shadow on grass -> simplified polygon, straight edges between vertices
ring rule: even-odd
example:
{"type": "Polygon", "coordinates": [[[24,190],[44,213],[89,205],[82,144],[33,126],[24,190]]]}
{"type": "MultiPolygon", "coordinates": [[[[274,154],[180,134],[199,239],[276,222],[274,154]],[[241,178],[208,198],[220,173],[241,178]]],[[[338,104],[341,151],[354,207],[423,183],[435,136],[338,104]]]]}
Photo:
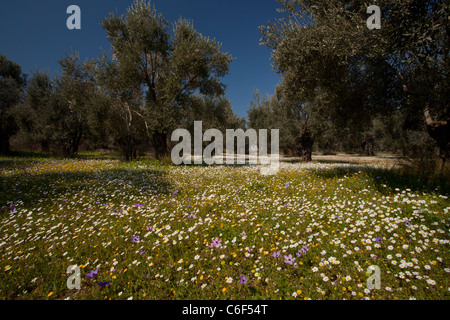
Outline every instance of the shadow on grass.
{"type": "Polygon", "coordinates": [[[119,152],[92,152],[84,151],[79,153],[73,158],[77,159],[86,160],[121,160],[122,158],[119,152]]]}
{"type": "MultiPolygon", "coordinates": [[[[315,160],[315,162],[323,163],[328,164],[333,164],[337,163],[342,164],[351,164],[353,163],[349,161],[339,160],[332,160],[334,159],[329,160],[323,159],[319,159],[321,160],[315,160]]],[[[302,161],[297,159],[282,159],[281,162],[289,163],[291,164],[302,163],[302,161]]],[[[354,162],[353,164],[355,164],[354,162]]]]}
{"type": "MultiPolygon", "coordinates": [[[[67,159],[67,157],[65,156],[53,153],[47,152],[26,151],[20,150],[12,150],[9,154],[4,156],[6,158],[20,158],[25,160],[28,159],[67,159]]],[[[88,151],[84,150],[79,152],[71,159],[96,160],[120,160],[121,158],[120,153],[111,151],[88,151]]]]}
{"type": "Polygon", "coordinates": [[[25,167],[30,166],[39,162],[45,159],[49,159],[54,158],[50,155],[45,153],[36,152],[20,151],[13,151],[7,155],[0,155],[0,170],[3,169],[8,168],[8,169],[20,167],[25,167]]]}
{"type": "Polygon", "coordinates": [[[141,155],[137,161],[125,161],[124,157],[119,152],[107,151],[102,152],[96,151],[81,151],[73,157],[70,158],[59,155],[48,153],[28,151],[13,151],[7,155],[0,156],[0,168],[11,165],[13,162],[22,165],[32,164],[44,159],[63,160],[116,160],[125,163],[139,162],[145,165],[150,165],[160,167],[167,167],[172,165],[171,161],[158,160],[148,153],[141,155]]]}
{"type": "Polygon", "coordinates": [[[412,173],[404,172],[401,169],[397,170],[382,170],[370,169],[366,171],[371,178],[375,187],[381,192],[386,192],[383,185],[385,185],[392,189],[398,188],[401,190],[409,189],[413,191],[431,193],[435,192],[440,194],[447,195],[450,193],[450,181],[446,177],[423,172],[412,173]]]}
{"type": "MultiPolygon", "coordinates": [[[[45,173],[32,173],[22,172],[10,176],[0,175],[0,207],[8,207],[12,203],[21,203],[20,208],[34,208],[41,205],[51,205],[54,200],[62,198],[63,196],[69,199],[77,193],[83,191],[85,195],[88,194],[91,200],[122,203],[121,195],[113,196],[116,192],[123,192],[127,199],[132,195],[137,197],[145,194],[152,196],[155,194],[169,194],[172,190],[172,185],[166,180],[166,172],[163,170],[153,170],[146,168],[106,168],[95,172],[78,171],[45,173]]],[[[28,164],[27,159],[22,159],[21,164],[28,164]]],[[[0,215],[9,210],[9,209],[0,210],[0,215]]]]}
{"type": "Polygon", "coordinates": [[[412,191],[432,193],[434,192],[446,195],[450,194],[450,180],[446,177],[428,173],[429,172],[406,172],[401,168],[381,169],[369,167],[336,167],[336,168],[319,171],[313,174],[322,178],[341,178],[362,171],[368,176],[369,184],[381,193],[386,195],[391,191],[397,188],[401,190],[409,189],[412,191]]]}
{"type": "Polygon", "coordinates": [[[12,150],[10,154],[8,154],[8,157],[14,157],[27,159],[34,158],[51,158],[53,157],[51,154],[42,152],[27,151],[17,150],[12,150]]]}

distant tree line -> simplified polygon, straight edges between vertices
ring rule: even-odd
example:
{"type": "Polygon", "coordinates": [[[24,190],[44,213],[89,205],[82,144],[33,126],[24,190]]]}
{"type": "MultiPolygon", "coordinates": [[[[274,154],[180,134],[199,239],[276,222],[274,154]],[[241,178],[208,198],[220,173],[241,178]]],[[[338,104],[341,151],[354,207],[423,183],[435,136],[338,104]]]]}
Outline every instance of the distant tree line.
{"type": "Polygon", "coordinates": [[[181,19],[174,23],[171,33],[168,22],[146,0],[136,0],[124,15],[110,14],[102,23],[111,45],[111,52],[103,51],[100,58],[82,61],[77,54],[64,57],[60,62],[61,74],[53,78],[47,73],[36,69],[27,80],[19,65],[0,55],[0,153],[9,153],[11,137],[47,152],[57,153],[70,157],[75,155],[81,147],[89,149],[119,149],[126,160],[136,159],[141,152],[151,151],[157,159],[163,159],[170,154],[170,134],[177,128],[193,129],[194,120],[203,120],[203,128],[234,129],[240,128],[280,129],[280,149],[285,154],[299,157],[310,162],[313,149],[328,153],[339,151],[372,154],[376,152],[389,152],[407,155],[432,154],[437,150],[443,164],[450,157],[449,60],[449,3],[442,0],[377,0],[382,12],[382,29],[370,30],[366,27],[367,5],[363,0],[344,1],[338,0],[278,0],[284,17],[261,27],[261,43],[272,49],[272,61],[281,78],[273,96],[263,97],[257,92],[249,110],[247,122],[233,113],[230,101],[224,97],[225,86],[220,79],[226,75],[233,59],[230,54],[221,52],[221,44],[202,35],[194,29],[192,22],[181,19]]]}

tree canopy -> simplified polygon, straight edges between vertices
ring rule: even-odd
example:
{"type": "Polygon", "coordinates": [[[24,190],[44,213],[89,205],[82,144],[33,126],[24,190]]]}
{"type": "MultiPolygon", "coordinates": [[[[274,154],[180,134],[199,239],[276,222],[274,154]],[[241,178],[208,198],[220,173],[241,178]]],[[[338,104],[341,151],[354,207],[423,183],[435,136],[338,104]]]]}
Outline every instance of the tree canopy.
{"type": "MultiPolygon", "coordinates": [[[[284,101],[293,108],[301,109],[305,117],[315,118],[324,116],[338,126],[343,133],[356,136],[367,146],[375,139],[371,133],[374,118],[402,112],[404,119],[402,125],[405,130],[423,130],[426,111],[446,121],[449,116],[448,101],[448,33],[449,27],[448,12],[449,6],[447,2],[434,0],[422,1],[414,0],[376,1],[382,12],[382,25],[380,30],[370,30],[366,25],[367,15],[367,3],[363,1],[327,0],[323,1],[279,0],[284,17],[261,27],[262,43],[273,50],[272,57],[275,69],[282,75],[281,87],[284,101]]],[[[448,133],[444,134],[445,128],[431,136],[439,145],[442,155],[448,154],[448,133]]],[[[306,127],[313,122],[305,120],[306,127]]]]}
{"type": "Polygon", "coordinates": [[[195,30],[192,22],[182,19],[173,24],[173,35],[169,31],[169,24],[161,14],[157,13],[151,3],[143,0],[136,0],[128,10],[126,14],[120,15],[111,14],[102,23],[112,47],[112,55],[116,73],[123,79],[131,81],[141,88],[145,101],[145,109],[141,114],[149,134],[156,158],[161,158],[168,155],[168,135],[180,122],[184,112],[183,108],[186,102],[192,94],[197,93],[207,96],[219,96],[224,94],[225,85],[220,82],[220,78],[226,75],[229,69],[229,65],[233,59],[230,54],[221,52],[221,44],[209,38],[202,35],[195,30]]]}
{"type": "Polygon", "coordinates": [[[20,65],[12,61],[7,59],[5,55],[0,54],[0,154],[10,153],[10,138],[16,131],[16,126],[14,118],[10,112],[11,108],[21,101],[23,95],[23,91],[25,83],[25,79],[22,73],[20,65]]]}

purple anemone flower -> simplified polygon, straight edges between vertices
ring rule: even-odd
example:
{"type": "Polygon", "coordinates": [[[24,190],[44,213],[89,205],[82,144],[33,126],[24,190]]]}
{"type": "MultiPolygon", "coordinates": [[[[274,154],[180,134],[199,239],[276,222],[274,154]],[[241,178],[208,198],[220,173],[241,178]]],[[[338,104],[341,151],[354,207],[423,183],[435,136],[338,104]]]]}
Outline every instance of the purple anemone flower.
{"type": "Polygon", "coordinates": [[[135,243],[139,243],[140,241],[140,237],[138,236],[134,236],[131,238],[131,242],[135,243]]]}
{"type": "Polygon", "coordinates": [[[221,241],[223,240],[220,240],[216,237],[215,239],[213,238],[211,243],[209,247],[211,248],[216,247],[220,247],[221,245],[221,241]]]}
{"type": "Polygon", "coordinates": [[[284,262],[288,264],[292,265],[295,259],[295,257],[294,259],[290,253],[287,257],[286,255],[284,256],[285,260],[284,262]]]}
{"type": "Polygon", "coordinates": [[[95,270],[91,270],[91,272],[86,274],[87,277],[91,279],[95,278],[97,276],[98,272],[98,268],[94,271],[95,270]]]}
{"type": "Polygon", "coordinates": [[[248,278],[244,275],[241,275],[239,278],[239,279],[238,283],[242,285],[246,284],[248,282],[248,278]]]}
{"type": "Polygon", "coordinates": [[[101,282],[99,280],[98,284],[100,288],[103,288],[110,285],[111,283],[111,281],[101,282]]]}
{"type": "Polygon", "coordinates": [[[278,259],[279,258],[281,257],[281,252],[277,251],[279,252],[274,252],[272,255],[273,257],[278,259]]]}
{"type": "Polygon", "coordinates": [[[306,254],[306,253],[308,249],[309,248],[305,245],[300,249],[299,249],[296,255],[298,256],[296,257],[300,257],[305,254],[306,254]]]}

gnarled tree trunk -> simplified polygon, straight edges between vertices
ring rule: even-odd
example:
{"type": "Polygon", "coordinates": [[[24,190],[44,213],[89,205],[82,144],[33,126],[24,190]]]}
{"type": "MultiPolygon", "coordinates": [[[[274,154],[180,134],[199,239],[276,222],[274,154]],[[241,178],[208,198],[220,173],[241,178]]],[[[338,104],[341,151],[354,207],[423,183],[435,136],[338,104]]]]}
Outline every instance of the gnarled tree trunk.
{"type": "Polygon", "coordinates": [[[435,140],[439,148],[439,155],[442,161],[441,170],[441,175],[444,169],[446,160],[450,157],[450,117],[443,121],[434,121],[432,117],[428,108],[428,106],[425,110],[426,125],[428,133],[433,140],[435,140]]]}
{"type": "MultiPolygon", "coordinates": [[[[16,126],[13,118],[11,117],[6,117],[6,119],[0,118],[0,154],[9,154],[11,153],[10,146],[10,138],[16,131],[16,126]]],[[[0,116],[1,114],[1,109],[0,111],[0,116]]]]}
{"type": "Polygon", "coordinates": [[[152,144],[154,152],[154,155],[156,159],[161,160],[168,156],[169,154],[168,137],[166,133],[157,132],[153,134],[152,139],[152,144]]]}
{"type": "Polygon", "coordinates": [[[371,137],[367,137],[363,143],[362,142],[362,146],[364,154],[364,155],[369,156],[374,156],[374,139],[371,137]]]}
{"type": "Polygon", "coordinates": [[[309,127],[308,124],[306,124],[303,131],[302,135],[301,135],[299,140],[301,148],[301,160],[305,162],[309,162],[312,161],[312,152],[313,146],[315,139],[315,135],[311,132],[309,127]]]}

